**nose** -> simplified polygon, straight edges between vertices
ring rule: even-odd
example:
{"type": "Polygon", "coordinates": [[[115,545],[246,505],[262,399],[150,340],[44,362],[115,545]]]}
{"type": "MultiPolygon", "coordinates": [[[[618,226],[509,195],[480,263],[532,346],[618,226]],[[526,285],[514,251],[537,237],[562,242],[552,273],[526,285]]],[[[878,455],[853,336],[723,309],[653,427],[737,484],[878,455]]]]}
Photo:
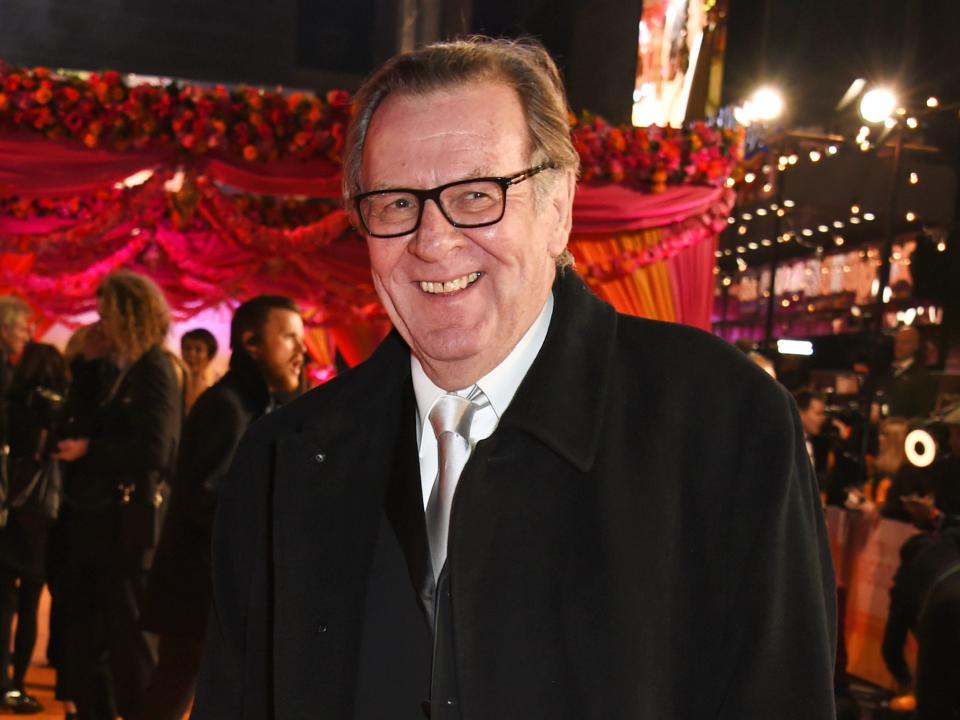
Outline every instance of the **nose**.
{"type": "Polygon", "coordinates": [[[464,235],[448,221],[434,201],[428,199],[424,206],[420,224],[409,244],[408,249],[415,255],[421,259],[430,262],[441,260],[464,243],[464,235]]]}

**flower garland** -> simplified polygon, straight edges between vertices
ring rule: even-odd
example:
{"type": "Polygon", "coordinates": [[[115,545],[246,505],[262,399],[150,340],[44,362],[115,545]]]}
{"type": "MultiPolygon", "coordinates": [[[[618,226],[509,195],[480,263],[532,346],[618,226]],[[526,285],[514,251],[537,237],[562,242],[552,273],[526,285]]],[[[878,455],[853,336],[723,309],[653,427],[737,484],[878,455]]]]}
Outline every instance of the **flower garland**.
{"type": "MultiPolygon", "coordinates": [[[[623,278],[652,264],[669,260],[684,250],[722,231],[727,225],[726,218],[735,201],[736,197],[734,191],[725,191],[722,200],[707,212],[664,229],[664,238],[654,246],[633,250],[628,250],[600,262],[577,262],[577,271],[587,279],[588,283],[605,283],[623,278]]],[[[576,247],[572,248],[576,256],[576,247]]]]}
{"type": "MultiPolygon", "coordinates": [[[[253,162],[324,158],[340,164],[346,126],[351,116],[350,96],[342,90],[328,91],[322,99],[308,93],[273,91],[241,86],[230,90],[220,85],[210,88],[183,83],[130,85],[116,70],[85,75],[55,73],[43,67],[31,69],[8,66],[0,61],[0,129],[38,131],[51,140],[74,139],[89,148],[106,147],[116,150],[156,148],[171,148],[191,156],[217,153],[237,161],[253,162]]],[[[571,118],[572,141],[581,158],[582,180],[588,183],[618,182],[639,190],[658,192],[673,184],[720,184],[743,158],[744,131],[715,128],[699,121],[685,128],[614,126],[587,112],[580,118],[571,118]]]]}
{"type": "Polygon", "coordinates": [[[76,139],[89,148],[106,147],[115,150],[156,148],[175,148],[187,154],[198,155],[215,152],[246,162],[325,158],[338,162],[350,113],[350,98],[345,91],[332,90],[322,99],[307,93],[270,92],[246,86],[230,89],[220,86],[209,88],[171,82],[164,85],[129,85],[120,73],[112,71],[87,75],[56,74],[43,67],[31,69],[7,66],[0,61],[0,128],[38,131],[51,140],[76,139]]]}
{"type": "Polygon", "coordinates": [[[573,144],[581,158],[581,181],[588,183],[618,183],[643,191],[661,192],[671,185],[697,184],[720,185],[729,177],[743,156],[743,131],[713,128],[702,122],[696,122],[685,128],[613,126],[596,116],[585,114],[582,119],[571,119],[573,144]]]}

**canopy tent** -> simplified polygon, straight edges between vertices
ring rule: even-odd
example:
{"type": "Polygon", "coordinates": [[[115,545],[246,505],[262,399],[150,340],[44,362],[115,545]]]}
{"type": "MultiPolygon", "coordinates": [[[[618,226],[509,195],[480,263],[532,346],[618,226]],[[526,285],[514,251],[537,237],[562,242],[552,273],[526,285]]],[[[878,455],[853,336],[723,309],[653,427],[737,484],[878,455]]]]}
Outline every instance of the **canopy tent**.
{"type": "MultiPolygon", "coordinates": [[[[185,319],[205,309],[266,293],[286,294],[300,301],[311,328],[310,351],[321,364],[330,365],[336,348],[351,365],[366,357],[389,327],[371,284],[365,246],[340,205],[340,146],[350,107],[342,93],[328,93],[326,99],[246,89],[154,87],[152,93],[98,77],[54,79],[44,71],[5,70],[0,78],[0,291],[21,294],[45,319],[72,319],[93,308],[96,285],[110,272],[123,266],[152,276],[163,288],[178,319],[185,319]]],[[[732,192],[722,186],[735,165],[735,137],[700,125],[685,130],[613,128],[592,117],[572,126],[584,167],[576,197],[571,248],[586,282],[622,312],[709,328],[716,238],[732,204],[732,192]]]]}

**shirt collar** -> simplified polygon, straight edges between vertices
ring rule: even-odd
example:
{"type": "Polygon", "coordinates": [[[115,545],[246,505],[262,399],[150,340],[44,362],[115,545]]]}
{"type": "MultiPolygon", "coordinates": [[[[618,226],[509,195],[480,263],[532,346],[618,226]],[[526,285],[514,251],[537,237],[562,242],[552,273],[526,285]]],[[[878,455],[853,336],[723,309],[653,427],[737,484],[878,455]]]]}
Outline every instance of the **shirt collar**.
{"type": "MultiPolygon", "coordinates": [[[[498,419],[503,415],[513,398],[521,382],[541,349],[549,327],[555,300],[550,293],[538,317],[505,359],[476,383],[487,397],[498,419]]],[[[418,412],[418,444],[429,413],[437,399],[447,392],[434,384],[426,374],[419,360],[411,353],[411,371],[418,412]]],[[[456,394],[464,395],[472,386],[456,390],[456,394]]]]}
{"type": "Polygon", "coordinates": [[[900,361],[895,361],[892,363],[894,367],[897,374],[902,373],[909,369],[915,362],[915,358],[910,357],[900,361]]]}

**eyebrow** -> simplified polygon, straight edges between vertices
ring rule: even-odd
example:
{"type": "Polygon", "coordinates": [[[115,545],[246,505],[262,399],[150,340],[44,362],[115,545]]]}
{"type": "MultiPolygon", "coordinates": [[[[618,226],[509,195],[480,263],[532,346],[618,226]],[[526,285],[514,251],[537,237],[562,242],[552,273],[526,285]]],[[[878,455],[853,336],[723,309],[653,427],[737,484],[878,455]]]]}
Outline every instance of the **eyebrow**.
{"type": "MultiPolygon", "coordinates": [[[[490,170],[485,166],[477,166],[466,175],[448,182],[458,182],[462,180],[469,180],[482,177],[493,177],[490,170]]],[[[395,184],[381,183],[377,183],[368,190],[363,192],[372,192],[389,191],[397,189],[416,189],[427,190],[433,188],[418,188],[402,187],[395,184]]],[[[448,184],[449,183],[441,183],[440,186],[448,184]]]]}

